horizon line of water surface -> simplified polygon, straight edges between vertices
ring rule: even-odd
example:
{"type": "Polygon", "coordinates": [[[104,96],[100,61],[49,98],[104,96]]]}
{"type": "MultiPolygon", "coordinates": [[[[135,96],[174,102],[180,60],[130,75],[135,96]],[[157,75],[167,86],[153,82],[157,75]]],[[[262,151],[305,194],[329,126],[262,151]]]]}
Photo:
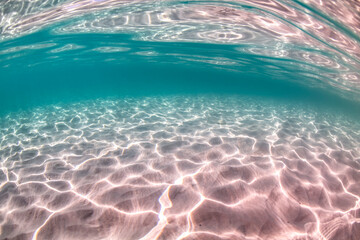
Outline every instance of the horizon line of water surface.
{"type": "Polygon", "coordinates": [[[357,19],[343,18],[340,14],[339,19],[335,19],[335,12],[346,12],[353,15],[355,10],[350,10],[347,4],[358,4],[352,0],[341,4],[335,10],[333,3],[327,3],[321,6],[325,11],[320,11],[317,1],[311,1],[306,4],[300,1],[191,1],[187,2],[171,1],[158,2],[154,1],[119,2],[110,0],[100,1],[80,1],[49,2],[45,1],[40,5],[17,5],[7,1],[3,2],[2,22],[3,27],[1,36],[11,39],[0,44],[1,63],[5,72],[12,68],[18,71],[41,63],[58,65],[73,61],[80,66],[104,62],[110,65],[123,64],[141,61],[145,63],[158,61],[185,65],[190,63],[194,66],[221,69],[225,71],[237,71],[239,75],[253,73],[277,81],[293,81],[309,87],[318,88],[333,92],[351,100],[359,101],[359,43],[357,35],[357,19]],[[20,13],[24,13],[20,18],[16,18],[20,13]],[[101,35],[88,35],[97,32],[101,35]],[[75,35],[82,32],[87,35],[75,35]]]}

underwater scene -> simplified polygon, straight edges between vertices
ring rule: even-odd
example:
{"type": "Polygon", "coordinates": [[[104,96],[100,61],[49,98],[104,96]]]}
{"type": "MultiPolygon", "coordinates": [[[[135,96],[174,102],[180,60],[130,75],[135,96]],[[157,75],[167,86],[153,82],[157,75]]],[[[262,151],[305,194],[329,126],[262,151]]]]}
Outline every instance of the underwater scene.
{"type": "Polygon", "coordinates": [[[189,0],[0,0],[0,240],[138,240],[360,240],[360,0],[189,0]]]}

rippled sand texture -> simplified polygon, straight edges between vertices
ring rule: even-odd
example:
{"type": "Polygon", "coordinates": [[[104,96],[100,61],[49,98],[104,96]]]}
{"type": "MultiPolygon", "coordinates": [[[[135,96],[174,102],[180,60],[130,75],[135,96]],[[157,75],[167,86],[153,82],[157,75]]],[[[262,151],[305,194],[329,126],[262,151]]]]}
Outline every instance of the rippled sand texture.
{"type": "Polygon", "coordinates": [[[287,239],[298,240],[302,239],[355,240],[360,238],[360,127],[338,117],[331,117],[290,105],[284,106],[247,98],[202,96],[204,97],[172,97],[97,101],[80,103],[68,106],[55,106],[37,109],[29,113],[14,113],[1,120],[0,221],[1,226],[0,239],[223,239],[287,239]]]}

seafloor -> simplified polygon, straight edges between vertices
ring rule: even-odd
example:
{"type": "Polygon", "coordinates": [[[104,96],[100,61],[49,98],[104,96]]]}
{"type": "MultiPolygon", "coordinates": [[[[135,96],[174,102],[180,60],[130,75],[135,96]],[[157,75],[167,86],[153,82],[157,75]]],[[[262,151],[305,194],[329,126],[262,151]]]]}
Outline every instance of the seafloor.
{"type": "Polygon", "coordinates": [[[180,239],[303,240],[307,239],[348,240],[360,240],[360,125],[340,115],[323,113],[295,104],[281,104],[258,99],[234,96],[170,96],[166,97],[132,98],[89,101],[73,104],[49,106],[10,114],[0,120],[0,156],[1,160],[0,181],[0,239],[122,239],[180,239]]]}

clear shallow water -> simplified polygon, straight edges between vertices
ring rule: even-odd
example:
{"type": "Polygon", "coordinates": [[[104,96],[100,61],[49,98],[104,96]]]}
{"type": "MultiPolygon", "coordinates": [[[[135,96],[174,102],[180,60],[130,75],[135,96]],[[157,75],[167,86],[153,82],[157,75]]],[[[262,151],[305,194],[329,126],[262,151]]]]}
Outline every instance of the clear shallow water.
{"type": "Polygon", "coordinates": [[[360,170],[359,35],[359,4],[354,1],[192,1],[101,1],[0,1],[0,116],[0,204],[0,239],[333,239],[359,239],[360,170]]]}

